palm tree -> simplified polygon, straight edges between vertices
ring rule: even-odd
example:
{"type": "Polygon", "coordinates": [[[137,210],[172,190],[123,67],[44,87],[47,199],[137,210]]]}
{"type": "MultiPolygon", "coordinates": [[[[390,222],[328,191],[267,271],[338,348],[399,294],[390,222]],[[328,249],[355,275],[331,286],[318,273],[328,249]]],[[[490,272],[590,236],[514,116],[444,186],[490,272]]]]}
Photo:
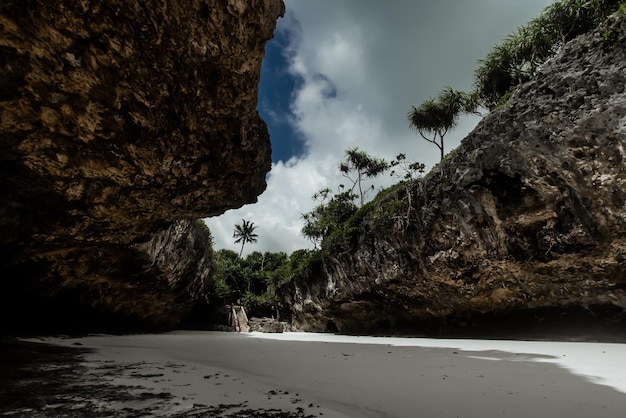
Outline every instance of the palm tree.
{"type": "Polygon", "coordinates": [[[246,243],[256,243],[257,241],[258,235],[253,232],[257,227],[253,222],[247,221],[244,219],[242,219],[242,224],[235,224],[235,228],[233,236],[236,239],[234,244],[241,243],[241,249],[239,255],[241,257],[245,244],[246,243]]]}

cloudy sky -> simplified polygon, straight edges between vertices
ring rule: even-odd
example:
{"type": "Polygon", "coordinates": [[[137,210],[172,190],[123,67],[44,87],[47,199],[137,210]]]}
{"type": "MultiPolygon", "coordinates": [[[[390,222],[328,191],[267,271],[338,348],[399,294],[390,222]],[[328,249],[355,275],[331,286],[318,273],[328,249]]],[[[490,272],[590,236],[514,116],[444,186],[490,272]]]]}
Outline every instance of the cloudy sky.
{"type": "MultiPolygon", "coordinates": [[[[244,255],[254,251],[283,251],[287,253],[313,245],[300,234],[302,225],[301,214],[314,208],[313,193],[325,187],[336,190],[338,184],[345,183],[337,167],[347,149],[356,147],[372,155],[391,159],[401,152],[406,154],[408,159],[425,163],[429,169],[439,161],[439,150],[410,131],[405,117],[410,107],[438,94],[445,85],[461,90],[471,90],[476,61],[484,57],[494,44],[538,14],[553,1],[547,0],[434,0],[285,0],[287,15],[279,20],[274,39],[267,45],[259,89],[259,111],[268,124],[273,146],[273,166],[268,178],[268,188],[259,198],[258,203],[205,220],[213,233],[216,249],[227,248],[239,251],[232,238],[234,225],[245,219],[257,224],[258,243],[245,246],[244,255]]],[[[465,117],[455,131],[446,136],[446,152],[456,147],[478,121],[478,117],[465,117]]],[[[392,185],[393,179],[386,177],[377,180],[376,188],[392,185]]]]}

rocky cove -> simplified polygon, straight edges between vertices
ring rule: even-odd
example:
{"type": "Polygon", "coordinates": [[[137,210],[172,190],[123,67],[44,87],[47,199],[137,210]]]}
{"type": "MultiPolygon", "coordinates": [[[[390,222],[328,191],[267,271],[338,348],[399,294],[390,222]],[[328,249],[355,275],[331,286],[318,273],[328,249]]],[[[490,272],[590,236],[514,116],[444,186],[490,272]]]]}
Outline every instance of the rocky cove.
{"type": "MultiPolygon", "coordinates": [[[[284,14],[284,4],[274,0],[194,2],[155,1],[149,3],[78,1],[6,2],[1,6],[0,139],[6,151],[2,156],[0,293],[4,333],[162,330],[211,321],[204,301],[215,275],[211,243],[197,219],[255,202],[264,189],[271,162],[268,129],[255,110],[260,68],[266,42],[272,37],[277,18],[284,14]]],[[[625,16],[615,14],[599,28],[568,43],[530,81],[520,86],[506,103],[489,113],[452,153],[423,178],[388,189],[364,207],[346,245],[333,253],[323,254],[305,279],[284,282],[275,303],[296,330],[360,333],[460,334],[506,328],[516,331],[538,323],[580,324],[612,333],[623,331],[626,281],[623,270],[625,242],[624,144],[626,140],[625,16]]]]}
{"type": "Polygon", "coordinates": [[[263,50],[285,8],[281,0],[47,0],[0,1],[0,225],[0,415],[39,417],[138,416],[342,417],[363,416],[620,416],[626,385],[624,344],[539,341],[497,341],[493,338],[624,341],[626,300],[626,151],[626,15],[617,13],[594,30],[571,41],[498,107],[491,110],[454,151],[423,177],[389,187],[351,216],[336,243],[313,252],[307,263],[295,263],[296,256],[252,259],[241,271],[250,275],[270,269],[278,274],[256,277],[275,281],[273,298],[249,325],[266,334],[169,330],[193,327],[203,329],[226,322],[223,275],[210,233],[199,219],[255,202],[264,189],[271,162],[268,128],[255,109],[263,50]],[[413,338],[352,337],[332,334],[406,334],[413,338]],[[475,339],[421,339],[414,336],[471,337],[475,339]],[[324,333],[283,333],[283,329],[324,333]],[[40,337],[71,333],[74,337],[40,337]]]}

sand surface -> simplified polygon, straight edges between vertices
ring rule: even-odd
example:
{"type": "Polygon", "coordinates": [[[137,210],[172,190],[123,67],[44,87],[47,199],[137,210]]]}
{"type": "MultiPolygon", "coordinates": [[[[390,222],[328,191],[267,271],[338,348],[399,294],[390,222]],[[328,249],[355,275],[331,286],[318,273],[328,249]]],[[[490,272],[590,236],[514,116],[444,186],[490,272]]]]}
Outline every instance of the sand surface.
{"type": "Polygon", "coordinates": [[[119,416],[193,416],[200,417],[223,416],[426,417],[626,417],[626,344],[546,342],[355,337],[297,333],[273,334],[247,334],[179,331],[166,334],[118,336],[93,336],[74,339],[45,339],[53,344],[95,349],[83,357],[85,379],[102,382],[138,396],[107,403],[108,410],[118,411],[119,416]]]}

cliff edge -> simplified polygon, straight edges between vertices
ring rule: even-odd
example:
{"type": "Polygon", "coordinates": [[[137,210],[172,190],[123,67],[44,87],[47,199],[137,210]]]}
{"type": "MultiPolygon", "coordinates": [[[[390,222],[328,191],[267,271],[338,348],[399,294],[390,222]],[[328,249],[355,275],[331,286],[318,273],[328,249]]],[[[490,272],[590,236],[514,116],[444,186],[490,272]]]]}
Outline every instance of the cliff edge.
{"type": "Polygon", "coordinates": [[[326,330],[352,333],[393,332],[439,334],[454,329],[456,333],[490,323],[515,331],[554,317],[570,318],[563,322],[574,329],[582,322],[598,318],[605,324],[624,324],[626,300],[626,16],[613,16],[593,33],[576,38],[542,68],[536,79],[520,87],[504,106],[489,113],[455,151],[419,181],[399,185],[381,195],[365,209],[351,248],[326,254],[316,276],[293,287],[286,297],[295,325],[306,330],[326,330]]]}
{"type": "Polygon", "coordinates": [[[271,149],[266,125],[256,112],[258,82],[265,44],[273,36],[276,20],[285,10],[281,0],[141,0],[71,0],[29,1],[3,2],[0,8],[0,141],[3,151],[0,157],[0,299],[4,328],[21,328],[11,320],[28,327],[47,322],[61,329],[86,318],[142,327],[168,327],[179,323],[196,299],[203,297],[204,280],[209,271],[199,247],[198,226],[191,220],[216,215],[254,201],[265,188],[265,176],[271,166],[271,149]],[[189,266],[178,270],[158,261],[163,253],[163,239],[189,266]]]}

